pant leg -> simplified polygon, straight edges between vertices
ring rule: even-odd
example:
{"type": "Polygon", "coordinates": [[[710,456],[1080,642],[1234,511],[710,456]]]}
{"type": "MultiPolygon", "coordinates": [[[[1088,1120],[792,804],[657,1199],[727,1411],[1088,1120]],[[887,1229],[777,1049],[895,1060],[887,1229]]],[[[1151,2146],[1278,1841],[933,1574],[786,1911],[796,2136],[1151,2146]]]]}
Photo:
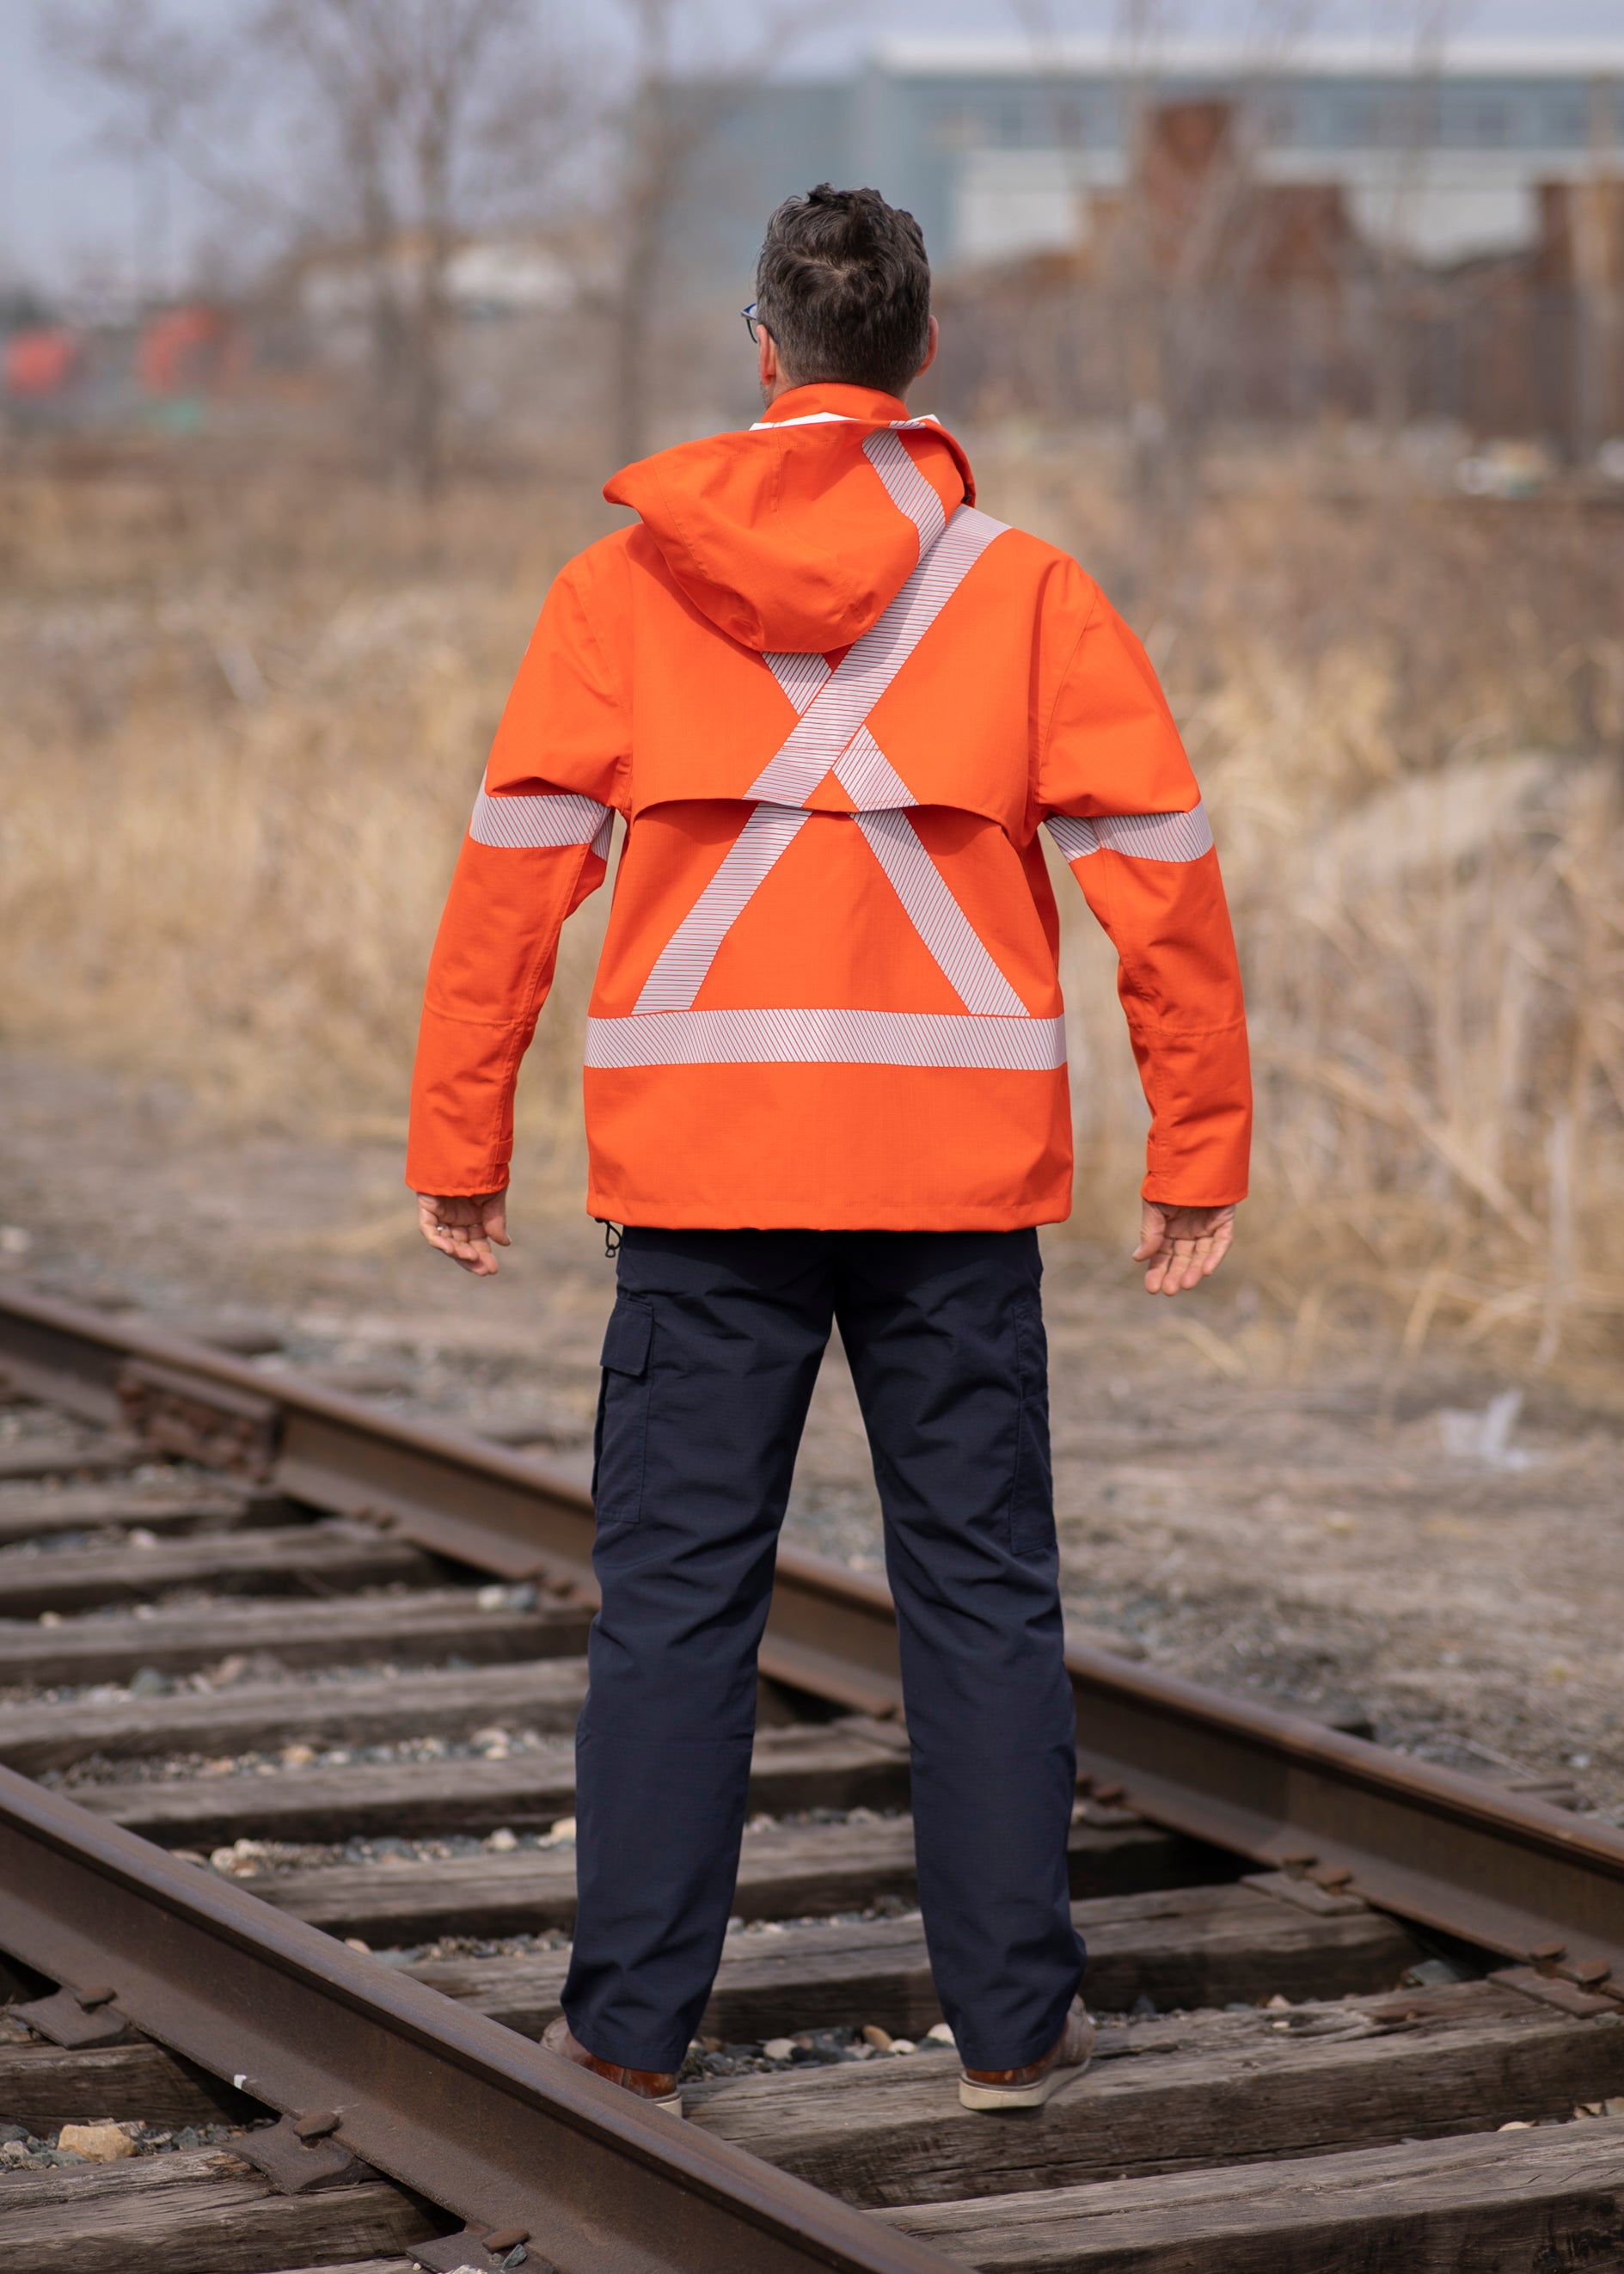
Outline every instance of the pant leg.
{"type": "Polygon", "coordinates": [[[1047,1363],[1035,1232],[882,1233],[841,1236],[836,1312],[868,1432],[884,1517],[888,1574],[898,1607],[921,1909],[936,1986],[965,2060],[975,2067],[1014,2067],[1041,2056],[1057,2038],[1081,1977],[1083,1953],[1070,1916],[1066,1846],[1075,1784],[1074,1707],[1065,1668],[1048,1434],[1047,1363]]]}
{"type": "Polygon", "coordinates": [[[605,1339],[594,1485],[597,1520],[594,1565],[603,1600],[589,1640],[589,1693],[577,1731],[577,1925],[562,2005],[576,2037],[597,2057],[633,2067],[668,2071],[679,2066],[708,1999],[731,1910],[746,1804],[756,1700],[756,1653],[771,1594],[775,1550],[802,1427],[832,1316],[831,1263],[827,1242],[817,1233],[628,1230],[620,1244],[616,1303],[605,1339]]]}

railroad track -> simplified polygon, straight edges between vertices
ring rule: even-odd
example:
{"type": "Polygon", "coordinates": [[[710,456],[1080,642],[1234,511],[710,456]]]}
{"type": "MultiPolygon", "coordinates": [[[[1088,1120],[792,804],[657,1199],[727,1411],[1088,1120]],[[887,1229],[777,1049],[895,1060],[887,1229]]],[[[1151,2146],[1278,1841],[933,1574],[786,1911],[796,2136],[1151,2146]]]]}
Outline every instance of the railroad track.
{"type": "Polygon", "coordinates": [[[571,1732],[592,1604],[587,1498],[521,1457],[55,1300],[12,1293],[0,1303],[0,2263],[10,2274],[384,2274],[506,2264],[568,2274],[985,2268],[991,2274],[1347,2274],[1624,2267],[1624,1836],[1578,1816],[1093,1653],[1073,1657],[1083,1762],[1071,1865],[1101,2044],[1091,2074],[1031,2117],[976,2118],[959,2110],[916,1911],[893,1626],[882,1587],[813,1558],[785,1554],[763,1657],[763,1710],[733,1927],[675,2124],[534,2045],[558,2004],[573,1906],[571,1732]]]}

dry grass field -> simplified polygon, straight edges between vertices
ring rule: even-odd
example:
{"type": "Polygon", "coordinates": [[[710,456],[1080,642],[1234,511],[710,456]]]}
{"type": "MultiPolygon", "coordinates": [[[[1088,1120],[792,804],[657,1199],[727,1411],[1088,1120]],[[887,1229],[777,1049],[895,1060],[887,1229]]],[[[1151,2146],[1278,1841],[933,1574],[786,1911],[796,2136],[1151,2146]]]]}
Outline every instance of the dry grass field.
{"type": "MultiPolygon", "coordinates": [[[[1245,961],[1260,1081],[1258,1171],[1247,1228],[1257,1308],[1207,1331],[1218,1373],[1300,1377],[1342,1334],[1461,1341],[1488,1363],[1557,1371],[1604,1392],[1624,1337],[1624,513],[1337,488],[1322,466],[1282,454],[1213,463],[1202,500],[1181,513],[1144,507],[1100,455],[972,437],[986,506],[1073,549],[1146,636],[1181,719],[1213,812],[1245,961]]],[[[431,509],[312,468],[215,458],[15,459],[0,472],[0,1040],[185,1083],[221,1125],[384,1137],[398,1126],[425,957],[491,730],[550,574],[612,520],[590,484],[538,476],[459,486],[431,509]]],[[[1082,1229],[1120,1224],[1130,1204],[1144,1121],[1101,939],[1063,877],[1082,1229]]],[[[579,1034],[605,895],[572,923],[523,1093],[523,1172],[560,1208],[576,1206],[579,1034]]]]}
{"type": "MultiPolygon", "coordinates": [[[[1151,1302],[1126,1260],[1143,1119],[1103,944],[1062,878],[1081,1169],[1076,1226],[1044,1242],[1067,1620],[1177,1674],[1298,1707],[1365,1716],[1384,1742],[1484,1773],[1569,1780],[1624,1822],[1618,1493],[1624,1272],[1624,900],[1622,516],[1364,493],[1337,500],[1321,465],[1216,463],[1195,511],[1146,513],[1097,456],[974,440],[988,506],[1075,547],[1148,639],[1185,728],[1214,812],[1248,971],[1260,1091],[1258,1177],[1232,1264],[1192,1301],[1151,1302]]],[[[424,959],[492,727],[551,570],[608,522],[590,486],[537,478],[456,488],[432,516],[347,479],[190,461],[11,467],[0,487],[0,1272],[144,1308],[192,1333],[242,1305],[270,1320],[289,1359],[419,1412],[534,1437],[584,1478],[610,1266],[580,1208],[579,1035],[605,895],[574,919],[523,1098],[514,1248],[496,1282],[466,1281],[421,1249],[399,1180],[401,1110],[424,959]]],[[[871,1570],[880,1553],[877,1504],[849,1375],[834,1351],[821,1377],[790,1511],[792,1538],[871,1570]]]]}

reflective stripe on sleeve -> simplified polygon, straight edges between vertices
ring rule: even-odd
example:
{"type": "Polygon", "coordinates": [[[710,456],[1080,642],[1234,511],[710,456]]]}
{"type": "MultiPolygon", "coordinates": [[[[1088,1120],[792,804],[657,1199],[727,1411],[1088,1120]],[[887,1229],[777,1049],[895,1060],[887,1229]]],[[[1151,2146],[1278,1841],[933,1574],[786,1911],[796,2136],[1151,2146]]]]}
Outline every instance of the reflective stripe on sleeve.
{"type": "Polygon", "coordinates": [[[1197,860],[1214,847],[1214,840],[1203,802],[1184,812],[1101,816],[1086,818],[1057,814],[1048,816],[1044,824],[1068,862],[1087,857],[1104,847],[1134,857],[1176,864],[1197,860]]]}
{"type": "Polygon", "coordinates": [[[1001,1017],[817,1008],[758,1008],[676,1012],[589,1020],[585,1065],[590,1068],[612,1070],[673,1065],[731,1064],[832,1064],[1021,1072],[1050,1072],[1066,1064],[1063,1018],[1001,1017]]]}
{"type": "Polygon", "coordinates": [[[468,832],[477,843],[506,849],[555,848],[590,845],[603,856],[607,855],[613,823],[613,809],[581,794],[491,794],[480,788],[468,832]]]}

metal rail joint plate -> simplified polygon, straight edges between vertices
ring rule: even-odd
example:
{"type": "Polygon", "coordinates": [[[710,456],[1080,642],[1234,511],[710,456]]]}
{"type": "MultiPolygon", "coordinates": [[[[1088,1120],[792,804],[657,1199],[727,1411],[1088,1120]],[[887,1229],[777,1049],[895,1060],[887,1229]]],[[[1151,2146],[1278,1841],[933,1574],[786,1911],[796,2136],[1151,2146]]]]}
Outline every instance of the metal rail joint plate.
{"type": "Polygon", "coordinates": [[[0,1946],[58,1983],[106,1985],[122,2015],[154,2038],[296,2120],[258,2136],[301,2185],[300,2156],[316,2153],[312,2181],[341,2176],[351,2157],[392,2175],[485,2233],[506,2227],[535,2238],[530,2261],[597,2274],[951,2274],[936,2251],[717,2138],[678,2121],[479,2014],[8,1770],[0,1769],[0,1946]]]}

